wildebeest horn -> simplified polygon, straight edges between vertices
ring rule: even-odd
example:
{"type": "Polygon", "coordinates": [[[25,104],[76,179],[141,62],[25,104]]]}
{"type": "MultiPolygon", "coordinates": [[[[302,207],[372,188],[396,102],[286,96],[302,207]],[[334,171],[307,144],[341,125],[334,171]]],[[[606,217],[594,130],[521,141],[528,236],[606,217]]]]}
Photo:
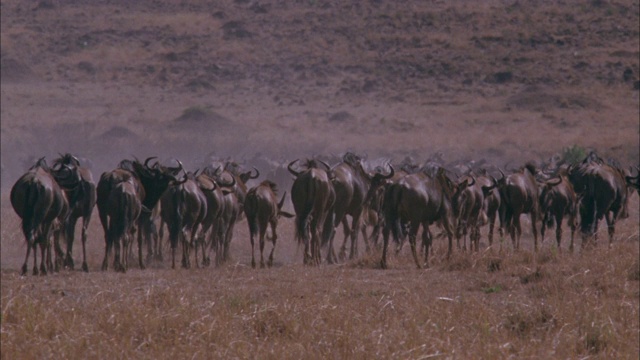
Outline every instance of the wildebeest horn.
{"type": "Polygon", "coordinates": [[[260,174],[257,168],[255,167],[253,167],[253,170],[255,170],[255,175],[251,175],[251,173],[249,174],[249,178],[252,179],[257,179],[260,175],[260,174]]]}
{"type": "Polygon", "coordinates": [[[505,175],[501,169],[499,167],[498,169],[499,173],[500,171],[501,177],[498,181],[501,181],[505,179],[505,175]]]}
{"type": "Polygon", "coordinates": [[[181,169],[186,175],[186,170],[185,172],[182,162],[180,160],[176,159],[176,161],[177,161],[179,165],[179,169],[176,171],[176,175],[181,169]]]}
{"type": "Polygon", "coordinates": [[[327,169],[327,171],[331,171],[331,166],[330,166],[325,162],[319,159],[317,160],[324,165],[327,169]]]}
{"type": "Polygon", "coordinates": [[[154,156],[152,157],[150,157],[146,159],[143,165],[148,169],[149,169],[148,163],[153,159],[154,159],[158,158],[154,156]]]}
{"type": "Polygon", "coordinates": [[[297,177],[299,176],[300,172],[293,169],[292,166],[295,163],[299,161],[299,159],[296,159],[294,160],[288,164],[287,168],[290,173],[297,177]]]}
{"type": "Polygon", "coordinates": [[[467,187],[469,187],[473,186],[476,182],[475,178],[472,176],[468,176],[470,177],[472,182],[467,184],[467,187]]]}
{"type": "Polygon", "coordinates": [[[389,163],[387,163],[388,166],[390,170],[388,174],[385,175],[381,174],[380,173],[380,178],[383,179],[388,179],[392,178],[395,174],[395,170],[391,164],[389,163]]]}

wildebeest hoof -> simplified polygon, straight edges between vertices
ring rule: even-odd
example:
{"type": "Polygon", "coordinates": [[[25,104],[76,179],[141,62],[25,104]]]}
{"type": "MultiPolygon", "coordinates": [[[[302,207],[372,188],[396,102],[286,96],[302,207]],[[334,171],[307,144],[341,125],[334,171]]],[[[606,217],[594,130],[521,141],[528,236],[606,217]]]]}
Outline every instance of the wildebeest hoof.
{"type": "Polygon", "coordinates": [[[86,262],[84,262],[82,266],[82,271],[84,272],[88,272],[88,266],[86,262]]]}

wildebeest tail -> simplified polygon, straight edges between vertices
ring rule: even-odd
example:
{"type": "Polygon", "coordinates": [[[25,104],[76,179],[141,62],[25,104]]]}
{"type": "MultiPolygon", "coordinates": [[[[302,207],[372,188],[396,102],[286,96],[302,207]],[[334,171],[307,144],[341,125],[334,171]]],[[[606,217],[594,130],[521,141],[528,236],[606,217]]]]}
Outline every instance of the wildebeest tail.
{"type": "Polygon", "coordinates": [[[588,176],[586,189],[586,193],[582,199],[580,210],[580,215],[581,219],[580,224],[581,228],[581,232],[586,235],[592,235],[595,231],[597,204],[596,205],[595,187],[594,180],[593,176],[588,176]]]}
{"type": "Polygon", "coordinates": [[[246,195],[244,207],[244,212],[246,216],[249,228],[250,234],[253,235],[257,234],[258,230],[258,218],[257,214],[258,210],[258,201],[253,192],[246,195]]]}
{"type": "Polygon", "coordinates": [[[385,218],[385,224],[390,227],[394,241],[399,243],[399,240],[402,235],[402,230],[398,211],[402,198],[402,187],[396,184],[392,184],[386,191],[383,203],[383,207],[385,218]]]}
{"type": "Polygon", "coordinates": [[[24,189],[25,203],[23,211],[22,226],[23,232],[26,238],[29,239],[29,232],[35,231],[37,226],[43,221],[42,208],[38,202],[41,196],[41,186],[39,186],[23,183],[24,189]]]}

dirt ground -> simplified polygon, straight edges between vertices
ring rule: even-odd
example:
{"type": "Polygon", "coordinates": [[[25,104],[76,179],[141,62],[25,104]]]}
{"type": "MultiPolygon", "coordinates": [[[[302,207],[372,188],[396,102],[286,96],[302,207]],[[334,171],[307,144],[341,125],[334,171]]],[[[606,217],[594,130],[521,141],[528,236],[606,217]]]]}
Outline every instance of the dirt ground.
{"type": "MultiPolygon", "coordinates": [[[[11,338],[5,335],[7,300],[16,294],[11,289],[22,286],[16,273],[24,260],[25,246],[17,218],[7,200],[10,186],[40,156],[52,160],[58,153],[73,152],[90,166],[95,179],[125,158],[157,156],[165,163],[179,158],[189,170],[200,168],[214,158],[232,158],[251,167],[252,159],[265,158],[280,162],[317,155],[338,156],[349,150],[371,159],[386,158],[397,162],[410,155],[420,162],[439,152],[447,162],[477,160],[503,167],[543,161],[571,146],[596,150],[602,157],[615,159],[625,168],[640,164],[640,33],[640,9],[637,0],[611,1],[469,1],[307,0],[140,1],[44,0],[39,1],[1,0],[1,108],[0,149],[2,170],[1,259],[3,286],[3,341],[11,338]]],[[[282,219],[282,239],[276,252],[276,269],[269,276],[304,270],[305,281],[316,281],[301,264],[302,253],[291,240],[294,224],[282,219]]],[[[362,262],[320,271],[316,276],[345,277],[350,286],[367,286],[367,269],[377,263],[364,255],[362,262]],[[350,266],[365,269],[349,272],[350,266]]],[[[237,226],[231,254],[243,277],[253,280],[245,221],[237,226]]],[[[96,215],[91,223],[88,251],[90,274],[101,282],[114,274],[95,274],[103,257],[103,241],[96,215]]],[[[630,218],[620,221],[622,241],[638,254],[638,196],[631,196],[630,218]]],[[[435,272],[454,282],[456,277],[442,268],[444,243],[436,245],[435,272]]],[[[440,294],[492,288],[493,283],[480,285],[463,281],[440,294]]],[[[158,272],[132,270],[135,282],[166,275],[165,265],[159,265],[158,272]]],[[[540,349],[529,352],[483,352],[488,357],[505,357],[511,354],[554,357],[540,349]]],[[[414,269],[406,253],[392,260],[392,268],[414,269]]],[[[377,276],[411,277],[415,287],[426,276],[406,271],[377,276]]],[[[637,343],[627,342],[622,352],[602,352],[610,355],[637,354],[637,343]]],[[[415,354],[382,352],[377,355],[405,358],[428,354],[424,348],[415,354]]],[[[75,284],[78,274],[52,276],[56,287],[67,279],[75,284]]],[[[353,353],[319,353],[317,357],[353,357],[353,353]]],[[[530,224],[525,220],[525,247],[531,247],[530,224]]],[[[637,280],[630,291],[633,304],[638,305],[637,280]]],[[[523,297],[522,285],[503,286],[523,297]]],[[[226,267],[220,278],[233,279],[234,270],[226,267]]],[[[624,340],[637,339],[637,323],[630,325],[636,332],[624,340]]],[[[87,354],[81,351],[61,353],[67,356],[87,354]]],[[[474,261],[468,280],[477,275],[474,261]]],[[[81,254],[79,244],[75,248],[76,264],[81,254]]],[[[511,267],[517,273],[530,263],[511,267]]],[[[119,355],[140,356],[133,350],[119,355]]],[[[570,357],[582,352],[561,353],[570,357]]],[[[294,351],[284,357],[297,358],[294,351]]]]}

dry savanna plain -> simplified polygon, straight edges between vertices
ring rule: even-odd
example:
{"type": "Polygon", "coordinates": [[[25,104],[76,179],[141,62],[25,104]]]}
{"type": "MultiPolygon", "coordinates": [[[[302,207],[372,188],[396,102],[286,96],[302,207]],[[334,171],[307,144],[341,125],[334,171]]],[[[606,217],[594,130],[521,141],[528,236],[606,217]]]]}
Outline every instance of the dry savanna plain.
{"type": "MultiPolygon", "coordinates": [[[[219,267],[171,270],[165,243],[165,261],[151,263],[144,271],[133,265],[125,274],[100,270],[105,241],[96,210],[89,226],[87,249],[89,272],[65,270],[45,276],[19,275],[27,247],[7,193],[18,177],[42,155],[50,161],[59,153],[72,152],[83,159],[97,178],[124,158],[157,156],[165,164],[180,159],[188,170],[200,168],[214,159],[229,157],[250,168],[254,159],[284,161],[321,155],[335,157],[350,150],[371,160],[384,158],[396,163],[409,156],[421,163],[439,153],[445,163],[476,161],[511,169],[530,161],[541,164],[556,154],[596,152],[605,159],[616,159],[624,169],[640,164],[639,79],[639,4],[637,0],[534,1],[246,0],[203,1],[126,0],[0,0],[1,29],[1,180],[0,316],[0,359],[71,358],[182,358],[349,359],[581,358],[630,359],[640,354],[639,197],[629,192],[629,217],[617,220],[614,244],[608,248],[605,223],[600,224],[598,247],[582,250],[578,233],[576,251],[568,252],[569,231],[565,228],[560,250],[549,230],[539,252],[534,253],[530,219],[523,215],[523,246],[516,252],[507,238],[488,246],[486,227],[481,229],[480,252],[455,250],[450,260],[446,258],[446,240],[436,237],[429,269],[416,270],[407,245],[397,254],[392,251],[387,271],[380,268],[381,250],[366,251],[361,237],[358,257],[334,265],[304,266],[291,219],[281,218],[274,267],[253,270],[246,219],[235,226],[230,261],[219,267]]],[[[76,265],[83,259],[79,240],[73,248],[76,265]]],[[[259,181],[270,177],[264,168],[259,181]]]]}

